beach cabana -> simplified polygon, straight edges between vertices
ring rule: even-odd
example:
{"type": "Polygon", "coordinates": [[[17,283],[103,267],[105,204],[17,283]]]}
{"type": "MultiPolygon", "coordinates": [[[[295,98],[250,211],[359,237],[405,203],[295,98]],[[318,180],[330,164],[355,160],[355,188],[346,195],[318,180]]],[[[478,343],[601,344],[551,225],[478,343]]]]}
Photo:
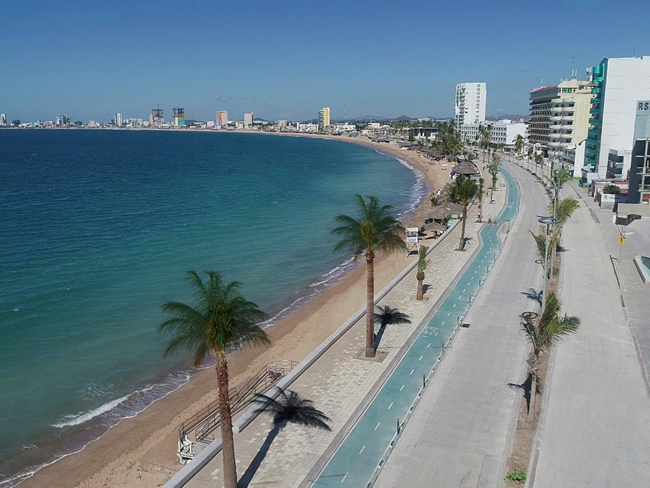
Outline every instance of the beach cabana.
{"type": "Polygon", "coordinates": [[[469,177],[476,176],[480,176],[480,173],[477,167],[474,163],[468,161],[464,161],[459,163],[454,166],[453,170],[455,174],[460,174],[469,177]]]}

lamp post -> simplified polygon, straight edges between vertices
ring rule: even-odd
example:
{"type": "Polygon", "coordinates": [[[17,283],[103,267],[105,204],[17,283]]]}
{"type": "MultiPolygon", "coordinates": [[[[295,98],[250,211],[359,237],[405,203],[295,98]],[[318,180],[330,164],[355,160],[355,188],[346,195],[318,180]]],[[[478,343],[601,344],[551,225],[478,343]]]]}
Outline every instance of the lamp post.
{"type": "Polygon", "coordinates": [[[546,295],[548,276],[548,267],[549,234],[549,230],[550,226],[558,224],[558,219],[548,216],[546,217],[539,217],[538,222],[543,225],[546,225],[546,238],[545,245],[544,268],[544,284],[542,292],[542,314],[545,308],[546,302],[546,295]]]}

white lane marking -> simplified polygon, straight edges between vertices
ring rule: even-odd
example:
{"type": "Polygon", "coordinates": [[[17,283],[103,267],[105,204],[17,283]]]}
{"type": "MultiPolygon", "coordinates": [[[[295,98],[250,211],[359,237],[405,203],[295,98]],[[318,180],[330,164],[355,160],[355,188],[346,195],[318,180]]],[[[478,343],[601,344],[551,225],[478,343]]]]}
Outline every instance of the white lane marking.
{"type": "Polygon", "coordinates": [[[367,447],[364,445],[359,452],[359,455],[361,455],[365,449],[367,447]]]}
{"type": "Polygon", "coordinates": [[[441,326],[444,325],[445,322],[443,321],[441,324],[441,326]]]}
{"type": "Polygon", "coordinates": [[[403,389],[405,385],[403,384],[400,389],[399,391],[401,392],[403,389]]]}
{"type": "Polygon", "coordinates": [[[422,354],[419,358],[419,361],[421,361],[423,357],[423,356],[422,354]]]}
{"type": "Polygon", "coordinates": [[[454,303],[452,308],[455,308],[456,307],[456,303],[454,303]]]}
{"type": "Polygon", "coordinates": [[[428,348],[430,348],[431,344],[430,342],[427,347],[428,348]]]}
{"type": "Polygon", "coordinates": [[[390,410],[392,408],[393,404],[393,402],[391,402],[387,409],[390,410]]]}
{"type": "Polygon", "coordinates": [[[341,481],[341,484],[344,483],[349,473],[347,471],[341,481]]]}
{"type": "Polygon", "coordinates": [[[412,375],[414,371],[414,370],[413,368],[409,374],[410,375],[412,375]]]}
{"type": "Polygon", "coordinates": [[[465,287],[463,290],[463,294],[466,290],[466,289],[465,287]]]}
{"type": "Polygon", "coordinates": [[[434,336],[437,336],[438,335],[438,331],[437,329],[434,333],[434,336]]]}
{"type": "Polygon", "coordinates": [[[378,422],[374,429],[376,431],[380,425],[381,423],[382,422],[378,422]]]}
{"type": "Polygon", "coordinates": [[[449,312],[447,316],[450,316],[450,312],[449,312]]]}

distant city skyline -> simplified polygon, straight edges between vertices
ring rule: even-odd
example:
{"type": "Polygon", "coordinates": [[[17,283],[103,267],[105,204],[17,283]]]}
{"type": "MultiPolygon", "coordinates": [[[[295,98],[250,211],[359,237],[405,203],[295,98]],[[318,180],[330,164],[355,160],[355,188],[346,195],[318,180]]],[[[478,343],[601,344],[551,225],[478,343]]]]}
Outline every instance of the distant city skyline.
{"type": "Polygon", "coordinates": [[[487,115],[528,114],[528,92],[544,83],[551,85],[571,77],[572,69],[584,80],[586,67],[598,65],[602,58],[650,54],[650,39],[643,30],[630,28],[635,18],[649,18],[650,6],[640,1],[626,2],[625,8],[605,3],[572,2],[561,5],[561,16],[571,20],[571,30],[562,22],[544,21],[535,7],[521,4],[503,5],[469,1],[462,5],[462,16],[457,6],[424,2],[409,3],[407,7],[390,2],[273,5],[253,2],[245,5],[204,3],[190,6],[169,1],[138,5],[121,0],[104,5],[73,1],[59,4],[39,0],[20,3],[2,2],[0,16],[12,20],[5,25],[0,61],[4,76],[0,99],[0,110],[11,120],[51,120],[64,112],[74,120],[109,121],[118,112],[125,118],[145,118],[158,103],[170,115],[173,107],[184,107],[186,119],[213,120],[217,110],[227,110],[233,119],[241,120],[245,111],[270,120],[315,120],[321,107],[330,106],[333,120],[369,115],[453,118],[455,86],[469,80],[486,81],[488,88],[487,115]],[[607,36],[595,35],[592,27],[607,18],[607,36]],[[462,22],[462,36],[453,34],[458,22],[462,22]],[[218,40],[212,35],[218,27],[218,40]]]}

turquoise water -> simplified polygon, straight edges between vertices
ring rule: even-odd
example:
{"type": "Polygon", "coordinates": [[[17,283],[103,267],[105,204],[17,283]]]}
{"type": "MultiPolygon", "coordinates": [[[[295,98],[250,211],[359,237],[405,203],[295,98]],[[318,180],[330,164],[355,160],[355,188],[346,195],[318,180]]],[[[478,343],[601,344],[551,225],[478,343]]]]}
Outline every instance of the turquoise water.
{"type": "Polygon", "coordinates": [[[164,338],[154,328],[163,318],[159,308],[166,301],[190,299],[185,270],[221,270],[226,279],[244,282],[243,292],[273,316],[295,310],[346,271],[345,256],[332,254],[334,239],[329,234],[335,214],[354,212],[353,194],[373,194],[402,214],[416,207],[425,189],[419,175],[397,161],[370,149],[334,141],[249,134],[112,131],[0,131],[0,365],[0,482],[83,446],[125,416],[133,416],[151,402],[187,381],[191,369],[186,356],[163,359],[164,338]]]}
{"type": "MultiPolygon", "coordinates": [[[[499,226],[486,225],[481,232],[482,245],[449,294],[441,304],[377,395],[351,431],[314,484],[319,487],[332,486],[366,487],[382,459],[396,431],[397,422],[403,421],[423,385],[423,376],[428,376],[440,355],[443,341],[447,342],[452,335],[459,319],[469,307],[470,301],[487,275],[500,247],[500,243],[497,235],[499,226]]],[[[502,169],[501,173],[508,185],[508,198],[506,206],[498,218],[500,224],[513,220],[517,214],[519,202],[519,190],[516,182],[510,174],[502,169]]]]}

